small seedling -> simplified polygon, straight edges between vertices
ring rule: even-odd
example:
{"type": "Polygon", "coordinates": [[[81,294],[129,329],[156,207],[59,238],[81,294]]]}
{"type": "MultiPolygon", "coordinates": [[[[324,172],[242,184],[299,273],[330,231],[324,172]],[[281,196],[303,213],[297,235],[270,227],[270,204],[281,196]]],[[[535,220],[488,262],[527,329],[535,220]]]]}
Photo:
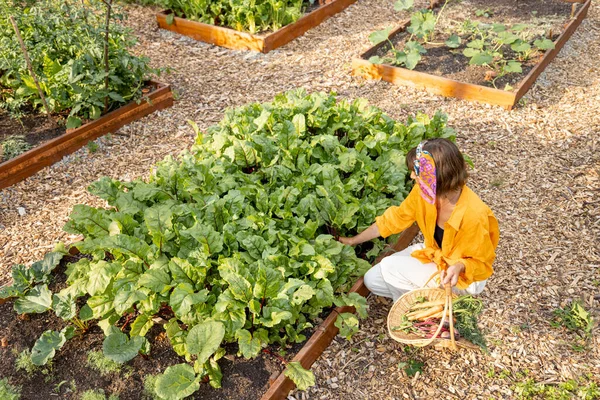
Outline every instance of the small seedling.
{"type": "Polygon", "coordinates": [[[501,177],[496,177],[491,180],[489,185],[492,187],[494,187],[498,188],[502,187],[505,183],[504,179],[501,177]]]}
{"type": "Polygon", "coordinates": [[[563,327],[572,332],[576,333],[586,339],[590,337],[592,330],[594,321],[588,311],[583,307],[579,301],[575,301],[564,308],[558,308],[553,311],[554,319],[549,323],[556,328],[563,327]]]}
{"type": "Polygon", "coordinates": [[[87,362],[88,366],[94,370],[99,372],[103,376],[105,377],[111,374],[121,372],[122,365],[116,362],[105,357],[102,351],[91,351],[88,353],[87,362]]]}
{"type": "Polygon", "coordinates": [[[159,375],[147,375],[144,379],[144,388],[143,397],[141,397],[145,400],[159,400],[160,398],[156,393],[155,389],[155,385],[157,380],[159,377],[159,375]]]}
{"type": "Polygon", "coordinates": [[[20,396],[21,388],[10,384],[7,378],[2,378],[0,381],[0,399],[5,400],[19,400],[20,396]]]}
{"type": "Polygon", "coordinates": [[[410,359],[409,358],[408,362],[401,362],[398,364],[398,368],[404,370],[409,377],[414,377],[417,373],[421,374],[423,369],[424,363],[416,360],[410,359]]]}
{"type": "Polygon", "coordinates": [[[15,368],[18,372],[21,370],[25,372],[28,377],[30,377],[37,371],[39,367],[33,364],[31,357],[31,349],[26,349],[19,353],[15,362],[15,368]]]}
{"type": "Polygon", "coordinates": [[[94,153],[98,151],[99,147],[99,145],[95,142],[93,141],[89,141],[87,145],[87,150],[88,148],[89,153],[94,153]]]}
{"type": "MultiPolygon", "coordinates": [[[[83,393],[81,397],[81,400],[107,400],[107,398],[103,389],[98,389],[94,390],[89,390],[83,393]]],[[[108,395],[108,400],[119,400],[119,397],[115,395],[110,395],[109,397],[108,395]]]]}
{"type": "Polygon", "coordinates": [[[475,15],[479,17],[491,18],[493,15],[493,11],[492,11],[488,8],[486,9],[479,9],[475,11],[475,15]]]}
{"type": "Polygon", "coordinates": [[[14,135],[9,137],[0,143],[0,161],[6,161],[19,155],[29,150],[32,146],[26,141],[24,136],[20,135],[14,135]]]}

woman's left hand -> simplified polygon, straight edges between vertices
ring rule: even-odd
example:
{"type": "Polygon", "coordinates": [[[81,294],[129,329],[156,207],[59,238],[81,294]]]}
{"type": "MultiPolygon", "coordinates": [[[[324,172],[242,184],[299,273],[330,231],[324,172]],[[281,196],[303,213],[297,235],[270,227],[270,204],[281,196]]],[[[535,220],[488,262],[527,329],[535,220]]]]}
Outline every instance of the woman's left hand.
{"type": "Polygon", "coordinates": [[[451,286],[455,286],[457,284],[460,274],[465,270],[465,266],[461,263],[457,263],[449,267],[445,271],[441,271],[441,281],[443,286],[449,283],[451,286]]]}

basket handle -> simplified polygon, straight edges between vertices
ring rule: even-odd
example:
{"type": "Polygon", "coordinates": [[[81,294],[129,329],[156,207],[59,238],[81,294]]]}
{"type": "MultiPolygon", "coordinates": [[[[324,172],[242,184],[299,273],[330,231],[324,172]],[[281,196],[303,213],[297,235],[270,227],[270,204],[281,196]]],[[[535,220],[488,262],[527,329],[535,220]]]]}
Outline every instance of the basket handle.
{"type": "Polygon", "coordinates": [[[449,305],[448,309],[449,321],[450,332],[451,344],[452,349],[455,350],[457,349],[454,330],[453,315],[452,289],[451,284],[449,283],[445,285],[446,297],[446,301],[449,305]]]}
{"type": "MultiPolygon", "coordinates": [[[[445,299],[445,303],[442,318],[438,327],[436,331],[432,336],[427,342],[425,342],[424,346],[431,344],[438,336],[445,322],[447,314],[449,318],[451,348],[456,351],[457,347],[454,332],[453,316],[452,305],[452,288],[450,284],[446,284],[445,287],[446,294],[445,299]]],[[[432,279],[440,273],[438,271],[432,275],[425,285],[432,279]]]]}

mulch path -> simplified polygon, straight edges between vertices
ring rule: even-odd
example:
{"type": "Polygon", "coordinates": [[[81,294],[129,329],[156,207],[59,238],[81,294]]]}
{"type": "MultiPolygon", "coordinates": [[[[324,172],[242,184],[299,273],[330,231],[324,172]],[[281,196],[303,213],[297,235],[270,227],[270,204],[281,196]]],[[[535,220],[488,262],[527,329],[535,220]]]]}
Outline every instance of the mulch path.
{"type": "Polygon", "coordinates": [[[492,209],[500,222],[501,236],[495,272],[482,296],[486,307],[480,321],[491,349],[488,355],[467,350],[455,354],[428,349],[407,349],[387,338],[384,322],[390,303],[371,297],[371,315],[363,324],[361,332],[350,342],[338,338],[313,367],[318,384],[307,392],[291,394],[296,399],[516,398],[515,385],[529,378],[552,385],[588,373],[598,382],[600,375],[600,337],[597,324],[588,351],[576,352],[572,348],[573,335],[549,325],[553,309],[578,298],[599,320],[600,245],[600,63],[600,9],[593,3],[587,18],[553,63],[547,68],[516,110],[508,112],[501,108],[451,99],[385,83],[351,77],[351,60],[369,48],[368,34],[397,24],[408,15],[393,12],[392,1],[361,0],[342,13],[284,47],[266,55],[221,49],[156,29],[152,9],[128,6],[129,23],[141,39],[137,51],[150,57],[155,66],[172,66],[175,72],[162,78],[173,85],[181,98],[173,108],[158,112],[123,128],[109,139],[98,139],[99,150],[91,154],[85,148],[13,187],[0,191],[0,284],[7,279],[12,263],[30,263],[42,257],[59,240],[70,242],[77,238],[61,231],[74,204],[102,205],[102,201],[87,194],[84,187],[104,175],[124,180],[147,176],[152,164],[168,155],[174,155],[193,144],[194,133],[186,121],[191,118],[203,129],[221,120],[224,109],[256,101],[268,101],[281,91],[304,86],[308,91],[334,91],[344,98],[363,97],[401,121],[420,110],[431,114],[440,109],[449,115],[449,124],[458,131],[458,146],[471,156],[475,164],[469,184],[492,209]],[[425,363],[419,376],[409,378],[398,364],[411,360],[425,363]],[[26,211],[21,217],[18,207],[26,211]]]}

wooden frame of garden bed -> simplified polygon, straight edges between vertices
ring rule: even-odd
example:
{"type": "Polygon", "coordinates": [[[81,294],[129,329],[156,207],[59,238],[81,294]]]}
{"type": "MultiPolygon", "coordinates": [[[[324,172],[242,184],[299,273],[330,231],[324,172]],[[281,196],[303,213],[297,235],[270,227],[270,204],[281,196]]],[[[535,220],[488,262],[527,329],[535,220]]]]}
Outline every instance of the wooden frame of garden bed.
{"type": "Polygon", "coordinates": [[[333,0],[332,2],[321,6],[305,15],[295,22],[266,35],[258,35],[237,31],[233,29],[189,20],[175,16],[171,25],[167,24],[167,15],[171,13],[170,9],[156,13],[156,19],[160,28],[168,30],[211,44],[236,50],[249,50],[266,53],[278,48],[301,36],[309,30],[317,26],[330,17],[342,11],[358,0],[333,0]]]}
{"type": "MultiPolygon", "coordinates": [[[[329,345],[337,334],[339,330],[334,324],[339,314],[346,312],[355,312],[354,307],[345,306],[334,309],[329,315],[316,329],[314,333],[292,360],[299,362],[304,368],[309,369],[312,365],[329,345]]],[[[290,392],[296,385],[281,372],[274,380],[266,393],[262,396],[261,400],[285,400],[290,392]]],[[[395,244],[392,247],[394,251],[390,253],[384,253],[377,259],[376,264],[384,257],[395,252],[400,251],[408,247],[419,232],[418,225],[414,225],[402,233],[395,244]]],[[[370,293],[364,284],[362,276],[354,285],[349,292],[355,292],[365,297],[370,293]]]]}
{"type": "MultiPolygon", "coordinates": [[[[519,82],[514,91],[507,91],[475,84],[466,83],[439,76],[395,66],[371,64],[368,59],[380,49],[389,43],[385,41],[370,48],[358,58],[353,59],[352,65],[353,75],[362,76],[368,79],[381,79],[388,82],[420,89],[424,89],[433,94],[502,106],[509,110],[513,108],[531,87],[539,76],[560,51],[586,16],[592,0],[562,0],[571,3],[579,3],[583,5],[571,20],[555,42],[555,48],[546,52],[539,63],[519,82]]],[[[390,33],[388,37],[391,41],[396,35],[404,32],[411,22],[407,21],[398,28],[390,33]]]]}
{"type": "Polygon", "coordinates": [[[150,114],[155,111],[169,107],[173,105],[173,95],[169,85],[149,80],[150,85],[155,88],[142,98],[139,104],[133,101],[101,117],[78,128],[70,130],[60,136],[42,144],[18,156],[0,164],[0,190],[29,177],[47,166],[51,165],[84,146],[90,141],[111,132],[115,131],[126,124],[150,114]]]}

